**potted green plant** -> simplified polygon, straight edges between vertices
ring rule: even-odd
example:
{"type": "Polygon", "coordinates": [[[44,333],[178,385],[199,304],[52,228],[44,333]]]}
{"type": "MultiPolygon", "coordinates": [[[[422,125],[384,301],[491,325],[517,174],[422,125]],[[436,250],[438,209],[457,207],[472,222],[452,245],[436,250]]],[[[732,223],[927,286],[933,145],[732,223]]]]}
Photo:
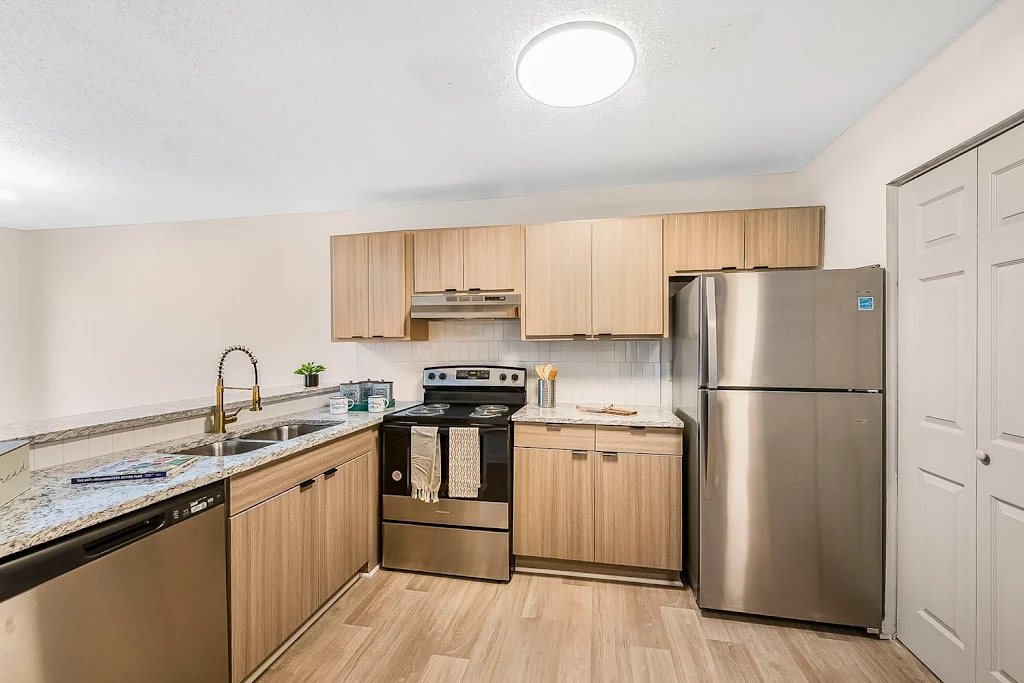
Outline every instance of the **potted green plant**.
{"type": "Polygon", "coordinates": [[[304,377],[304,387],[319,387],[319,373],[324,372],[325,366],[312,362],[305,363],[293,372],[304,377]]]}

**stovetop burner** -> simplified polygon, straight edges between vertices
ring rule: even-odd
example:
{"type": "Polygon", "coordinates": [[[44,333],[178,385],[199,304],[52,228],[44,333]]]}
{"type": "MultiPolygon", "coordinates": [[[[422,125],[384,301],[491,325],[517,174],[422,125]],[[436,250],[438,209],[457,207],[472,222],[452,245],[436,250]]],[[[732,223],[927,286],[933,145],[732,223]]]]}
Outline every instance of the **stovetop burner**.
{"type": "Polygon", "coordinates": [[[406,411],[406,414],[412,416],[436,416],[443,415],[450,406],[449,404],[439,403],[432,403],[418,406],[411,408],[406,411]]]}
{"type": "Polygon", "coordinates": [[[489,404],[477,406],[470,414],[469,417],[496,417],[504,414],[509,411],[509,407],[504,405],[489,404]]]}

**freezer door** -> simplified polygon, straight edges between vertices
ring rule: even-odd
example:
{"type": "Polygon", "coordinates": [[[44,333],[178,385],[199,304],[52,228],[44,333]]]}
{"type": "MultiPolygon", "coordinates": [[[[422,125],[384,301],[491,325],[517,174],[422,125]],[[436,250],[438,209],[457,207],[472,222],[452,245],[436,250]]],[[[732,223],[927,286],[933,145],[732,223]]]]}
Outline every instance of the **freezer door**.
{"type": "Polygon", "coordinates": [[[883,399],[881,394],[825,392],[776,392],[723,390],[707,392],[706,448],[702,454],[699,606],[706,608],[873,628],[880,628],[883,602],[883,399]]]}
{"type": "Polygon", "coordinates": [[[883,297],[884,271],[880,267],[843,270],[774,271],[708,275],[703,278],[708,342],[706,387],[727,387],[837,389],[881,389],[883,381],[883,297]]]}

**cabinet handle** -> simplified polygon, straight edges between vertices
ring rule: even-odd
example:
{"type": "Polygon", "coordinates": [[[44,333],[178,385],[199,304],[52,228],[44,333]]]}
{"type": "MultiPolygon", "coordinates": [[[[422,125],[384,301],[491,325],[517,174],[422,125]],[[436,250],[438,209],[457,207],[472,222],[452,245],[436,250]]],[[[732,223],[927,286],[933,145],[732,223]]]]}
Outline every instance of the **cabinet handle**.
{"type": "Polygon", "coordinates": [[[618,452],[601,452],[602,457],[607,458],[615,458],[618,456],[618,452]]]}
{"type": "Polygon", "coordinates": [[[586,456],[588,452],[584,450],[572,450],[571,452],[574,457],[577,456],[586,456]]]}
{"type": "Polygon", "coordinates": [[[726,266],[721,268],[722,271],[734,270],[738,270],[736,266],[726,266]]]}
{"type": "Polygon", "coordinates": [[[481,288],[479,287],[471,287],[466,291],[473,292],[477,292],[481,291],[481,288]]]}
{"type": "Polygon", "coordinates": [[[332,476],[337,473],[338,469],[339,468],[335,467],[327,470],[322,474],[326,477],[332,476]]]}
{"type": "Polygon", "coordinates": [[[300,483],[299,486],[300,490],[306,489],[310,487],[315,483],[315,479],[310,479],[300,483]]]}
{"type": "Polygon", "coordinates": [[[546,423],[545,427],[549,430],[560,430],[563,426],[559,423],[546,423]]]}
{"type": "Polygon", "coordinates": [[[599,333],[595,336],[600,337],[609,337],[613,336],[613,333],[609,333],[599,333]]]}
{"type": "Polygon", "coordinates": [[[452,293],[457,292],[458,290],[454,288],[447,288],[443,290],[443,291],[447,293],[451,292],[452,293]]]}
{"type": "Polygon", "coordinates": [[[357,339],[361,339],[365,337],[362,335],[354,335],[350,338],[357,339]]]}
{"type": "Polygon", "coordinates": [[[384,335],[372,335],[371,338],[384,338],[384,335]]]}
{"type": "Polygon", "coordinates": [[[766,265],[756,265],[752,267],[753,270],[766,269],[770,267],[766,265]]]}
{"type": "Polygon", "coordinates": [[[646,426],[628,426],[628,429],[634,431],[641,431],[646,430],[646,426]]]}

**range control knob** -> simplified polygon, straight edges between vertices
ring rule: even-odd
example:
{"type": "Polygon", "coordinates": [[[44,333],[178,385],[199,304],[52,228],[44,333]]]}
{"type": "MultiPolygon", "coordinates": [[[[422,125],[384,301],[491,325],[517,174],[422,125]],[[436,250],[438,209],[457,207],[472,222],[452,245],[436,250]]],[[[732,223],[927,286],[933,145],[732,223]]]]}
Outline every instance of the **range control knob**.
{"type": "Polygon", "coordinates": [[[428,380],[434,380],[436,377],[435,373],[431,372],[427,375],[428,380]]]}
{"type": "Polygon", "coordinates": [[[507,375],[505,373],[501,373],[499,379],[501,380],[499,381],[504,381],[507,379],[507,375]]]}
{"type": "Polygon", "coordinates": [[[439,376],[439,379],[444,380],[447,378],[446,373],[442,372],[439,376]]]}
{"type": "Polygon", "coordinates": [[[514,373],[511,378],[513,382],[514,382],[518,381],[519,377],[518,374],[516,374],[514,373]]]}

